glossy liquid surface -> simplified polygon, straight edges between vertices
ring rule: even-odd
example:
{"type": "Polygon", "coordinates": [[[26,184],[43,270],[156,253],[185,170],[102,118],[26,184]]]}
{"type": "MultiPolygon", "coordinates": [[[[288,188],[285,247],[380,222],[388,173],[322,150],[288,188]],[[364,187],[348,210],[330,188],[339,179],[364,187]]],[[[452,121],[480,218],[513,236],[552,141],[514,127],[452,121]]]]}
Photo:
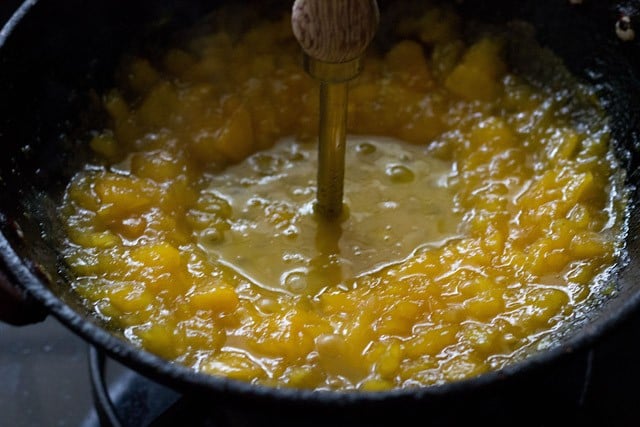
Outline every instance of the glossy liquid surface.
{"type": "Polygon", "coordinates": [[[411,145],[388,138],[351,137],[346,147],[346,162],[349,166],[345,182],[345,213],[336,221],[327,221],[314,212],[317,164],[315,144],[301,144],[291,140],[281,141],[271,149],[257,153],[211,178],[205,193],[211,195],[214,203],[226,202],[230,208],[230,215],[219,219],[228,221],[229,229],[224,231],[209,227],[201,232],[199,246],[225,264],[263,288],[277,292],[315,296],[327,287],[345,286],[347,281],[403,261],[419,250],[438,247],[459,235],[462,216],[456,212],[454,201],[455,187],[450,182],[453,175],[452,164],[428,156],[423,147],[411,145]]]}

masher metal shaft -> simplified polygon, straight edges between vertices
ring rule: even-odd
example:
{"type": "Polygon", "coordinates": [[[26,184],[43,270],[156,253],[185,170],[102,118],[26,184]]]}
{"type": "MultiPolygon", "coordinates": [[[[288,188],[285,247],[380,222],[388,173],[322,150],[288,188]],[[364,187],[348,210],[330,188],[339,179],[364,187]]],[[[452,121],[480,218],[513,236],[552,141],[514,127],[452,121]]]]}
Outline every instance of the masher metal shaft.
{"type": "Polygon", "coordinates": [[[375,0],[296,0],[293,6],[292,17],[292,25],[293,31],[305,53],[305,67],[308,73],[320,81],[320,107],[317,192],[316,211],[326,219],[336,219],[342,211],[344,187],[346,133],[347,125],[348,82],[360,74],[362,63],[361,58],[375,34],[379,20],[379,11],[375,0]]]}

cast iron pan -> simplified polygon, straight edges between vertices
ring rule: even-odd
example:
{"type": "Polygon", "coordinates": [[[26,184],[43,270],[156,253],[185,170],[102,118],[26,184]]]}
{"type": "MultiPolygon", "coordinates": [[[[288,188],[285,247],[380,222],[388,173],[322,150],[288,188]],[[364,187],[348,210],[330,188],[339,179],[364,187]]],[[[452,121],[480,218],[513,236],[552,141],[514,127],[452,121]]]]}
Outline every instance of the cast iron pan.
{"type": "MultiPolygon", "coordinates": [[[[451,425],[458,421],[472,419],[479,422],[549,425],[557,408],[566,413],[567,406],[578,400],[582,385],[577,379],[585,368],[585,351],[640,307],[640,285],[637,192],[634,188],[627,243],[628,257],[622,261],[616,278],[617,294],[589,314],[590,318],[551,349],[536,354],[501,371],[460,382],[427,388],[376,393],[348,393],[277,390],[199,374],[136,348],[99,322],[68,288],[58,262],[56,244],[60,230],[55,217],[55,207],[68,180],[86,158],[86,142],[72,133],[81,125],[92,104],[89,96],[113,85],[114,70],[122,53],[133,48],[133,40],[152,36],[160,41],[159,37],[192,22],[215,6],[215,1],[144,0],[129,2],[122,0],[26,0],[0,34],[0,207],[0,282],[12,284],[17,294],[26,293],[28,301],[15,310],[28,323],[51,313],[73,331],[110,356],[154,380],[202,401],[212,415],[212,425],[271,425],[275,419],[279,425],[384,425],[417,421],[424,425],[451,425]]],[[[557,53],[575,75],[596,86],[611,119],[615,147],[626,167],[630,186],[639,182],[640,124],[640,1],[585,0],[579,5],[566,0],[472,1],[456,2],[463,14],[498,22],[518,18],[534,24],[537,40],[557,53]],[[636,40],[622,40],[616,33],[616,23],[623,16],[629,16],[631,27],[638,21],[636,40]]],[[[291,1],[275,2],[289,8],[291,1]]]]}

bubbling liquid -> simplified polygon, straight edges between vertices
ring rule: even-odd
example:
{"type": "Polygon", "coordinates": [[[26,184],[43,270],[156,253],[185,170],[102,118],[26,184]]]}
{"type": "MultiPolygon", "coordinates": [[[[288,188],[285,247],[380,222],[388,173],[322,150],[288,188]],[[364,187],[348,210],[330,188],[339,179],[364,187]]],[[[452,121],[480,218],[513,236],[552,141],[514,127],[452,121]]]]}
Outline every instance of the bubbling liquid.
{"type": "Polygon", "coordinates": [[[326,221],[314,211],[317,165],[317,150],[314,144],[301,144],[289,139],[280,142],[272,148],[258,153],[212,177],[204,193],[210,195],[212,204],[222,203],[230,207],[228,217],[219,217],[230,226],[226,231],[213,228],[203,229],[198,245],[216,259],[263,288],[271,291],[314,296],[326,288],[346,284],[347,280],[402,262],[419,250],[439,246],[460,235],[461,217],[454,204],[455,186],[451,184],[452,163],[428,157],[423,147],[408,144],[389,138],[352,137],[347,141],[346,162],[349,166],[345,178],[345,215],[336,221],[326,221]]]}

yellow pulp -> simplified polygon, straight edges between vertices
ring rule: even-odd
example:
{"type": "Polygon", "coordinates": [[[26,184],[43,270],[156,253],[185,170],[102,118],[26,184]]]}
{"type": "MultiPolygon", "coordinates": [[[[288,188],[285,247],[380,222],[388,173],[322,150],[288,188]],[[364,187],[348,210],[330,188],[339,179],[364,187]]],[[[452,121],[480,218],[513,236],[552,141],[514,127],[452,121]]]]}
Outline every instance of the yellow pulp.
{"type": "MultiPolygon", "coordinates": [[[[263,179],[314,167],[308,155],[278,163],[277,148],[282,144],[316,147],[318,84],[304,73],[288,15],[277,21],[263,21],[239,35],[221,30],[192,38],[184,48],[171,48],[159,59],[130,58],[121,75],[122,84],[103,98],[111,127],[94,135],[90,143],[99,159],[77,174],[68,187],[61,210],[68,237],[63,254],[75,277],[73,287],[102,317],[138,346],[199,371],[267,385],[316,389],[377,390],[438,384],[467,378],[502,367],[553,343],[553,331],[581,311],[591,296],[604,292],[597,279],[615,263],[620,246],[625,203],[605,121],[591,93],[579,86],[552,91],[553,85],[532,84],[512,71],[503,58],[508,42],[499,35],[486,35],[464,42],[460,19],[447,8],[428,8],[423,15],[397,24],[397,40],[388,50],[366,56],[364,73],[350,85],[349,134],[372,136],[382,156],[380,172],[362,175],[346,185],[347,215],[339,226],[318,223],[308,212],[314,183],[261,187],[241,177],[250,168],[263,179]],[[361,213],[385,201],[415,208],[401,208],[398,215],[374,215],[371,224],[351,226],[349,190],[355,184],[364,204],[352,208],[361,213]],[[442,185],[422,185],[420,163],[432,168],[442,185]],[[395,158],[378,144],[402,144],[409,156],[395,158]],[[362,246],[354,245],[348,230],[365,230],[362,246]],[[375,254],[363,261],[355,254],[363,251],[375,254]],[[421,204],[431,200],[438,214],[421,204]],[[385,235],[385,226],[402,231],[385,235]],[[408,230],[425,230],[410,238],[408,230]],[[388,178],[383,192],[376,185],[388,178]],[[598,120],[582,124],[580,117],[598,120]]],[[[361,144],[359,156],[372,150],[361,144]]]]}

